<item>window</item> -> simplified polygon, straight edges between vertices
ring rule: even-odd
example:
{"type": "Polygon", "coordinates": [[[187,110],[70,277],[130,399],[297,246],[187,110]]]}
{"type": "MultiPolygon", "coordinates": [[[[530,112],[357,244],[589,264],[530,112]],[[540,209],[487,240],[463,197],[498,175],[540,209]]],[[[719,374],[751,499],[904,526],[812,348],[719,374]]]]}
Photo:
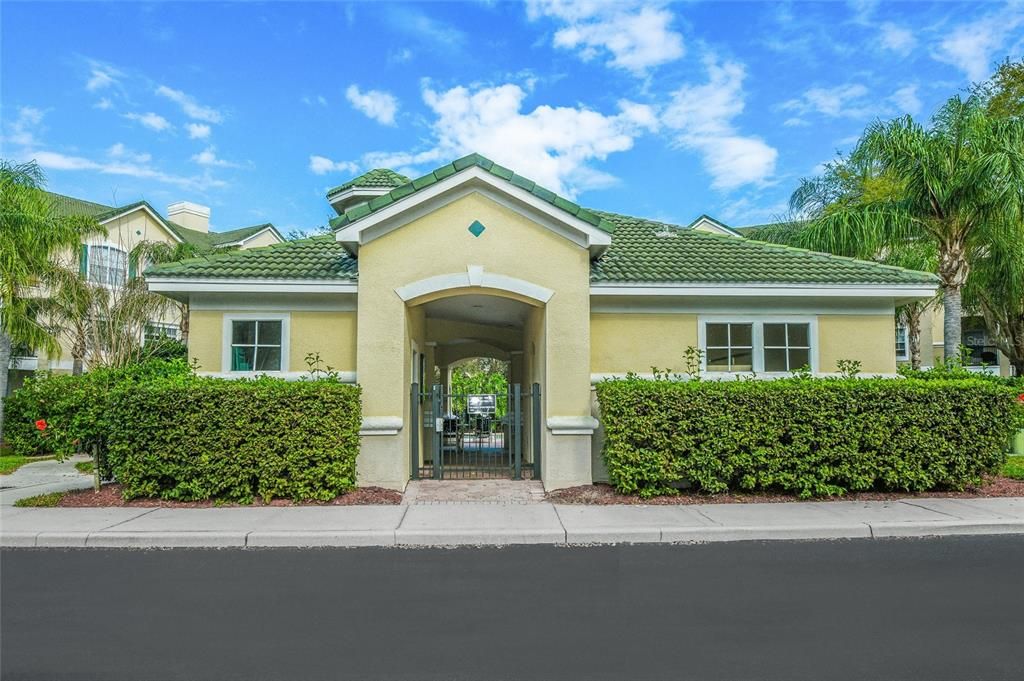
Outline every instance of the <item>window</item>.
{"type": "Polygon", "coordinates": [[[908,330],[906,325],[898,322],[895,329],[895,342],[896,356],[897,360],[908,360],[908,330]]]}
{"type": "Polygon", "coordinates": [[[707,370],[717,372],[742,371],[753,371],[753,323],[707,323],[706,328],[706,352],[707,370]]]}
{"type": "Polygon", "coordinates": [[[810,354],[809,323],[765,323],[763,327],[764,341],[764,372],[790,372],[801,368],[810,366],[810,354]]]}
{"type": "Polygon", "coordinates": [[[976,367],[985,366],[998,366],[999,360],[998,349],[994,344],[984,324],[984,320],[978,317],[968,317],[963,319],[963,326],[962,343],[968,349],[967,365],[976,367]]]}
{"type": "Polygon", "coordinates": [[[157,322],[151,322],[145,325],[144,336],[144,341],[147,343],[156,341],[166,338],[178,340],[180,328],[176,325],[157,322]]]}
{"type": "Polygon", "coordinates": [[[128,273],[127,252],[111,246],[88,246],[88,282],[109,286],[122,286],[126,282],[128,273]]]}
{"type": "Polygon", "coordinates": [[[816,371],[815,346],[816,326],[811,318],[806,321],[768,318],[763,320],[742,318],[738,320],[703,320],[701,340],[705,356],[705,370],[710,373],[734,372],[781,373],[793,372],[807,366],[816,371]]]}
{"type": "Polygon", "coordinates": [[[282,371],[282,352],[283,324],[282,320],[231,320],[230,371],[282,371]]]}

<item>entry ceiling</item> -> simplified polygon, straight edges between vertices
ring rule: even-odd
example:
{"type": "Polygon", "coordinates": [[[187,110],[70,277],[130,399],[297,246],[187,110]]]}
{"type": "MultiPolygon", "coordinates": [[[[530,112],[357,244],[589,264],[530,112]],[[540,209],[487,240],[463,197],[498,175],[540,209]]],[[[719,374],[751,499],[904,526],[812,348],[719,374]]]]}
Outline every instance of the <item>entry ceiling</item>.
{"type": "Polygon", "coordinates": [[[428,317],[447,320],[483,324],[508,328],[522,328],[530,309],[530,305],[505,298],[495,296],[471,294],[441,299],[424,304],[425,313],[428,317]]]}

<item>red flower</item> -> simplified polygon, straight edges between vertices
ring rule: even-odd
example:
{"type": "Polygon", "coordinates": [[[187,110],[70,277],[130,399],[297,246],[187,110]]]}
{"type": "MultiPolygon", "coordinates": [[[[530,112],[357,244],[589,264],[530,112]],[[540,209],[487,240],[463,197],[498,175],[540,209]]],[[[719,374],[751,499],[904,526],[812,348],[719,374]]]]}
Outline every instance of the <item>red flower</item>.
{"type": "Polygon", "coordinates": [[[36,428],[40,431],[44,431],[47,427],[47,423],[44,419],[40,419],[35,422],[36,428]]]}
{"type": "Polygon", "coordinates": [[[1024,394],[1020,394],[1017,399],[1017,400],[1020,404],[1024,405],[1024,394]]]}

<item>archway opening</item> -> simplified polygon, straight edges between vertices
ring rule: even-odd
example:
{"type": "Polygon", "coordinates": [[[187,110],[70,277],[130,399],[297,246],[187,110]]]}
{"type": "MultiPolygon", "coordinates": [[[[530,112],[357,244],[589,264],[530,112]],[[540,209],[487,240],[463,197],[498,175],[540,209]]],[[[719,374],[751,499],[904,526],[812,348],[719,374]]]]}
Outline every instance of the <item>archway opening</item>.
{"type": "Polygon", "coordinates": [[[409,306],[413,389],[409,408],[420,427],[413,445],[413,477],[452,479],[508,478],[540,478],[534,471],[539,445],[533,441],[534,410],[538,409],[543,375],[542,351],[544,306],[529,303],[517,296],[494,295],[476,292],[455,292],[409,306]]]}

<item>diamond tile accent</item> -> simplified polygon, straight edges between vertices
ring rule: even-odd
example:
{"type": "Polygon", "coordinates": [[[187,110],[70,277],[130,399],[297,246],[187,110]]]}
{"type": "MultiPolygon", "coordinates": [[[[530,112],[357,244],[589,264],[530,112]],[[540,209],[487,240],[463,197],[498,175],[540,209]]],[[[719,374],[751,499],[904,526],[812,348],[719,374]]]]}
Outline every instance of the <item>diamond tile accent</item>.
{"type": "Polygon", "coordinates": [[[479,237],[485,230],[486,228],[480,221],[476,220],[469,226],[468,231],[475,237],[479,237]]]}

